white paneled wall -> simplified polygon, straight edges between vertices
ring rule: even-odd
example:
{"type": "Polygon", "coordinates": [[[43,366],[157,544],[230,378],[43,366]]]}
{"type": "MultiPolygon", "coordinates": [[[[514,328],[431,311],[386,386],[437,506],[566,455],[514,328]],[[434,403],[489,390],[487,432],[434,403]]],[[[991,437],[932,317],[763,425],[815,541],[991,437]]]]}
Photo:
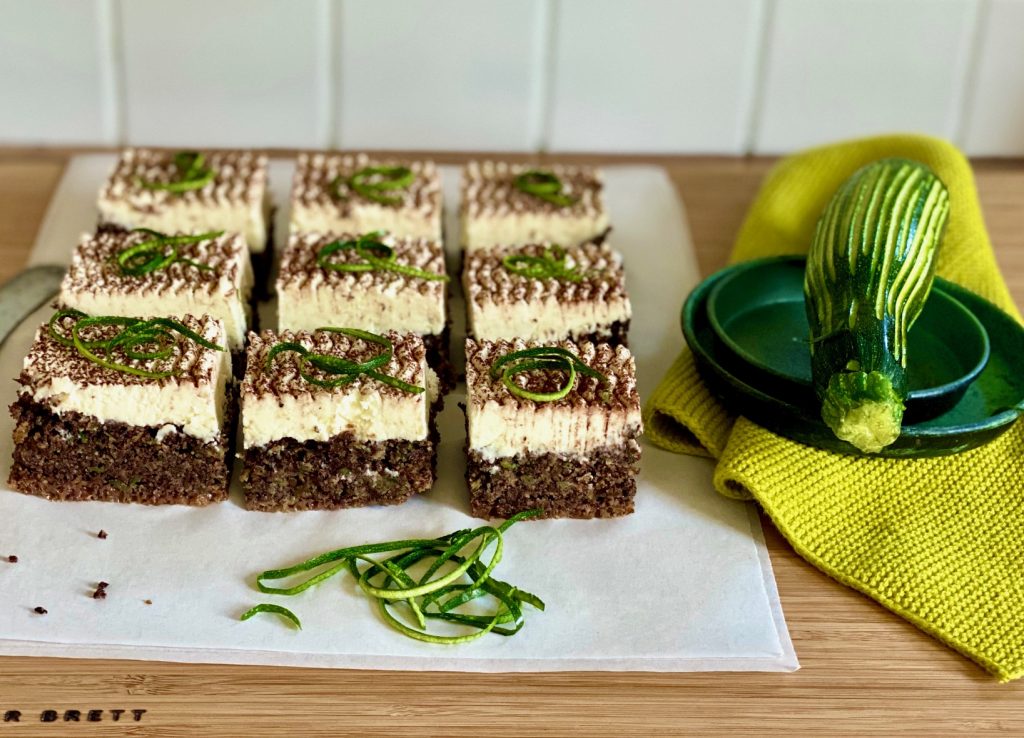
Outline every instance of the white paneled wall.
{"type": "Polygon", "coordinates": [[[116,121],[110,116],[116,105],[110,72],[114,65],[112,43],[108,33],[112,23],[109,3],[72,0],[0,0],[0,140],[37,143],[115,143],[118,136],[116,121]]]}
{"type": "Polygon", "coordinates": [[[544,73],[541,51],[546,40],[543,28],[546,9],[543,0],[517,0],[513,2],[490,2],[478,0],[342,0],[336,35],[340,51],[337,57],[338,88],[336,142],[343,147],[528,150],[536,144],[541,101],[535,92],[544,73]]]}
{"type": "Polygon", "coordinates": [[[286,146],[323,145],[326,134],[326,77],[330,69],[326,35],[316,32],[328,19],[327,3],[268,0],[131,0],[120,3],[120,35],[124,93],[124,133],[126,140],[148,144],[234,146],[286,146]]]}
{"type": "Polygon", "coordinates": [[[618,0],[559,0],[555,20],[554,53],[547,142],[552,149],[571,151],[617,150],[643,152],[672,151],[737,152],[745,147],[760,36],[761,4],[758,0],[645,0],[637,3],[618,0]]]}
{"type": "Polygon", "coordinates": [[[123,144],[479,150],[701,153],[777,153],[838,138],[896,130],[918,130],[949,137],[979,155],[1024,156],[1024,0],[438,0],[6,0],[0,1],[0,144],[123,144]]]}
{"type": "Polygon", "coordinates": [[[957,132],[971,52],[977,1],[961,0],[778,0],[770,20],[771,30],[764,59],[761,104],[755,140],[755,151],[773,153],[833,139],[898,130],[920,131],[950,138],[957,132]]]}
{"type": "Polygon", "coordinates": [[[980,37],[985,41],[980,45],[974,84],[968,94],[967,102],[972,114],[967,116],[963,141],[970,151],[983,155],[998,155],[1008,152],[1024,155],[1024,3],[1020,0],[994,0],[982,9],[980,37]]]}

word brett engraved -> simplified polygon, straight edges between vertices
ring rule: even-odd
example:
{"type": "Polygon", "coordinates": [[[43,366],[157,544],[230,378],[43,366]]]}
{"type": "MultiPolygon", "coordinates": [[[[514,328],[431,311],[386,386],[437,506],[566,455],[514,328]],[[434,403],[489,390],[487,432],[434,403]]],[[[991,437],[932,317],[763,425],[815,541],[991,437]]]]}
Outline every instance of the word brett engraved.
{"type": "Polygon", "coordinates": [[[92,709],[88,710],[68,709],[63,710],[49,709],[42,710],[38,713],[31,713],[14,709],[3,710],[3,723],[20,723],[35,720],[46,723],[62,722],[66,723],[81,722],[101,722],[105,721],[120,722],[141,722],[147,711],[146,709],[92,709]]]}

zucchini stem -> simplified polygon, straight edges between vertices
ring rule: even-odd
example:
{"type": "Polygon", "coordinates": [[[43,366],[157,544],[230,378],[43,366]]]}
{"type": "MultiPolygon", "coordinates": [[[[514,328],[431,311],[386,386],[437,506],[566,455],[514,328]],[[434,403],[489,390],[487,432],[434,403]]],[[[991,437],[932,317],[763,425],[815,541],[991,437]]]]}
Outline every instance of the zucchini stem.
{"type": "Polygon", "coordinates": [[[833,374],[828,383],[823,399],[821,415],[824,421],[838,437],[866,453],[877,453],[897,439],[900,433],[904,407],[901,397],[894,389],[890,379],[879,372],[847,371],[833,374]]]}

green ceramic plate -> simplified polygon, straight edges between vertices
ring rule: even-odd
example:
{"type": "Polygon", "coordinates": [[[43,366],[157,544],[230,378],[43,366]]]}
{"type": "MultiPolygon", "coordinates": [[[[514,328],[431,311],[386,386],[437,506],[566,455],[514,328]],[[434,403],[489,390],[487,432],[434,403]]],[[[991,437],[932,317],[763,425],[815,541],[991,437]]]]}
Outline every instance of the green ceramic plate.
{"type": "MultiPolygon", "coordinates": [[[[936,285],[940,291],[960,302],[980,321],[989,337],[990,355],[985,367],[956,404],[947,411],[927,421],[905,425],[898,440],[877,455],[888,457],[928,457],[961,452],[984,444],[1008,430],[1024,411],[1024,328],[992,304],[955,284],[937,278],[936,285]]],[[[835,437],[820,419],[816,398],[810,388],[793,393],[780,392],[777,383],[759,371],[744,373],[737,369],[737,356],[720,338],[711,324],[708,312],[709,294],[719,282],[730,274],[732,267],[713,275],[697,286],[684,303],[682,317],[684,335],[707,385],[733,412],[744,415],[775,432],[806,444],[844,453],[861,455],[858,450],[835,437]]]]}
{"type": "MultiPolygon", "coordinates": [[[[733,368],[743,377],[757,381],[752,375],[760,374],[762,382],[771,382],[774,394],[799,397],[812,389],[811,362],[808,339],[809,328],[804,305],[803,283],[805,260],[801,257],[785,257],[741,264],[730,269],[709,292],[708,317],[717,335],[736,357],[733,368]]],[[[935,287],[908,336],[908,394],[904,423],[916,423],[936,417],[953,408],[987,364],[990,348],[986,330],[972,312],[940,288],[935,287]]]]}

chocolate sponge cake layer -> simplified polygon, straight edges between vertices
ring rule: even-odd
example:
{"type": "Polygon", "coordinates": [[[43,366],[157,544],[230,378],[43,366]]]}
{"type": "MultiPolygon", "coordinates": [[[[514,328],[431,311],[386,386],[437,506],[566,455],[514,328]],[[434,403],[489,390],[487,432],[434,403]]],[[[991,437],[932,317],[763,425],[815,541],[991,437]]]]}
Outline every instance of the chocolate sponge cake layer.
{"type": "Polygon", "coordinates": [[[571,335],[570,340],[578,342],[606,343],[613,347],[618,346],[628,347],[628,334],[630,323],[629,319],[626,321],[617,321],[610,325],[607,331],[596,332],[583,335],[571,335]]]}
{"type": "MultiPolygon", "coordinates": [[[[628,334],[631,320],[613,322],[606,330],[579,335],[571,334],[567,336],[568,340],[577,342],[606,343],[613,347],[618,346],[629,347],[628,334]]],[[[432,362],[431,365],[441,377],[441,374],[437,367],[432,362]]],[[[426,337],[425,340],[429,350],[429,344],[426,337]]],[[[430,354],[428,352],[428,361],[430,354]]]]}
{"type": "Polygon", "coordinates": [[[276,249],[274,220],[277,212],[272,210],[267,228],[266,246],[262,252],[251,252],[250,257],[254,275],[253,301],[254,307],[256,301],[268,299],[271,295],[270,285],[276,249]]]}
{"type": "Polygon", "coordinates": [[[158,428],[108,421],[104,423],[76,412],[55,413],[44,404],[23,395],[10,408],[15,423],[13,463],[9,479],[11,487],[21,492],[55,500],[80,501],[92,500],[149,504],[183,504],[200,506],[224,500],[228,497],[230,440],[225,433],[217,442],[210,443],[168,427],[158,428]]]}
{"type": "Polygon", "coordinates": [[[250,335],[246,374],[241,386],[245,469],[241,477],[248,509],[270,511],[329,509],[403,502],[415,494],[428,491],[434,482],[438,436],[433,417],[440,402],[434,372],[427,366],[425,341],[417,335],[389,332],[382,336],[390,345],[388,362],[338,385],[311,382],[292,351],[273,355],[276,345],[298,345],[315,354],[336,357],[356,364],[376,359],[380,345],[335,331],[267,331],[250,335]],[[399,380],[388,383],[377,377],[399,380]]]}
{"type": "Polygon", "coordinates": [[[600,343],[615,347],[620,346],[629,348],[628,334],[631,321],[617,321],[608,326],[607,330],[596,331],[583,334],[577,334],[571,333],[566,336],[567,340],[578,343],[600,343]]]}
{"type": "Polygon", "coordinates": [[[422,336],[426,352],[427,363],[435,372],[439,380],[441,401],[443,404],[443,397],[454,388],[456,381],[456,375],[454,367],[451,361],[450,342],[450,327],[446,326],[440,334],[422,336]]]}
{"type": "Polygon", "coordinates": [[[432,488],[436,473],[436,430],[431,438],[423,441],[389,440],[374,442],[357,440],[350,431],[324,441],[298,441],[288,437],[246,450],[242,475],[246,507],[251,510],[280,512],[284,511],[337,509],[357,506],[398,504],[432,488]]]}
{"type": "Polygon", "coordinates": [[[544,510],[541,517],[600,518],[626,515],[633,512],[641,452],[639,443],[630,440],[620,445],[599,450],[585,456],[548,453],[529,453],[497,459],[487,459],[471,449],[468,453],[466,477],[470,492],[473,516],[484,518],[507,518],[519,512],[537,508],[544,510]]]}

